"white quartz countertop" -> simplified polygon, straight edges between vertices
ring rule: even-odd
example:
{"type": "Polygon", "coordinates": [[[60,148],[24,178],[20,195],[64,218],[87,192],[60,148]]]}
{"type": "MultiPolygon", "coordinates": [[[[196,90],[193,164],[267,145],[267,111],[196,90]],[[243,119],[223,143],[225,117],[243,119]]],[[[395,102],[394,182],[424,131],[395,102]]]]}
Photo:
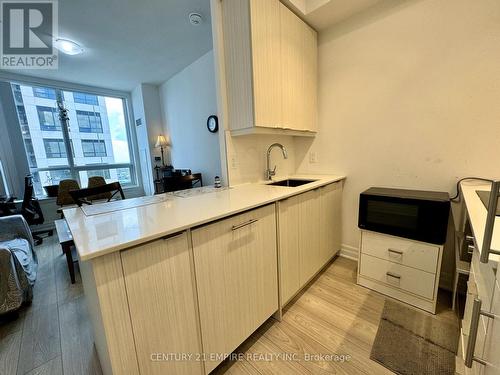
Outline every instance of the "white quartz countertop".
{"type": "MultiPolygon", "coordinates": [[[[92,214],[86,213],[80,208],[65,209],[64,214],[73,237],[80,259],[87,260],[113,252],[131,247],[248,210],[284,199],[334,182],[343,180],[346,176],[322,175],[295,175],[288,178],[301,179],[309,179],[317,181],[297,187],[268,186],[265,182],[246,184],[215,191],[207,189],[195,195],[163,194],[152,197],[133,198],[122,202],[120,201],[105,203],[107,209],[99,210],[93,210],[92,214]]],[[[285,179],[281,178],[276,181],[285,179]]]]}
{"type": "MultiPolygon", "coordinates": [[[[492,186],[488,183],[483,183],[476,180],[469,180],[461,183],[461,187],[463,198],[465,202],[472,229],[477,245],[479,251],[481,253],[484,236],[487,214],[487,210],[478,195],[476,191],[481,190],[490,191],[492,186]]],[[[496,251],[500,251],[500,217],[497,216],[495,222],[491,248],[496,251]]],[[[500,261],[500,256],[492,254],[491,253],[489,259],[497,263],[500,261]]]]}

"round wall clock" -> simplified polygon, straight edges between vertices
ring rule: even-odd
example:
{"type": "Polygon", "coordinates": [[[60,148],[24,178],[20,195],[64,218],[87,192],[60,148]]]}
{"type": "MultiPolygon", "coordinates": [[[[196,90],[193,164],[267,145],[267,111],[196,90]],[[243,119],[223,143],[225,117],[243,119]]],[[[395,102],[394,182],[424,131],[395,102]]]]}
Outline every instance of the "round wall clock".
{"type": "Polygon", "coordinates": [[[218,119],[216,115],[212,115],[208,117],[207,122],[207,126],[208,130],[212,133],[216,133],[218,130],[218,119]]]}

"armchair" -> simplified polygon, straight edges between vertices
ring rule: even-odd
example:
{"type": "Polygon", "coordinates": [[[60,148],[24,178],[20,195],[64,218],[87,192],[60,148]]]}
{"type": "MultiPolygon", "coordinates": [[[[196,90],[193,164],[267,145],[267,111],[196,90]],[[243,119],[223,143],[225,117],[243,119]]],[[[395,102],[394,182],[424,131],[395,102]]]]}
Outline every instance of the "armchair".
{"type": "Polygon", "coordinates": [[[33,286],[35,282],[37,274],[38,262],[37,256],[34,250],[34,242],[28,225],[24,218],[20,215],[12,215],[14,216],[0,217],[0,314],[11,312],[18,309],[22,304],[31,302],[33,295],[33,286]]]}

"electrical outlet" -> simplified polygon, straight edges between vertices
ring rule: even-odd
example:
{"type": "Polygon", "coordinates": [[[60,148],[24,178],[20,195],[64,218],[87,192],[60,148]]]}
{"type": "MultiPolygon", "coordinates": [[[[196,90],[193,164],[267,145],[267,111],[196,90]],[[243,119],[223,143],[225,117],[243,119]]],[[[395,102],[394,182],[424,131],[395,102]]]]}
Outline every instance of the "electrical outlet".
{"type": "Polygon", "coordinates": [[[309,154],[309,163],[314,164],[314,163],[318,163],[318,156],[316,152],[312,151],[309,154]]]}
{"type": "Polygon", "coordinates": [[[238,164],[237,159],[235,155],[232,155],[230,159],[231,161],[231,167],[232,169],[236,169],[238,168],[238,164]]]}

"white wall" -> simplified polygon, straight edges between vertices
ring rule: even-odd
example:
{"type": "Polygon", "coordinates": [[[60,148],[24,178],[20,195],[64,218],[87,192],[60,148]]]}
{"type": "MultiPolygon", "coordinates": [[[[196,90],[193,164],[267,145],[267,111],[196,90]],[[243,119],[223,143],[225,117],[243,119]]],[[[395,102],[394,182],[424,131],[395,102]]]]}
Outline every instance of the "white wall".
{"type": "Polygon", "coordinates": [[[156,139],[159,134],[163,133],[163,122],[162,118],[158,87],[150,84],[140,84],[131,92],[136,134],[138,146],[139,160],[139,167],[141,171],[142,181],[145,194],[150,195],[154,194],[154,184],[153,182],[155,177],[153,173],[154,161],[154,156],[160,155],[160,150],[155,148],[156,139]],[[136,124],[140,121],[140,125],[136,124]]]}
{"type": "Polygon", "coordinates": [[[350,20],[319,34],[319,134],[315,140],[297,140],[297,164],[299,172],[328,172],[348,175],[345,186],[343,218],[343,243],[352,248],[358,248],[357,214],[359,193],[372,185],[447,191],[453,191],[457,178],[467,176],[500,176],[500,2],[496,0],[410,0],[394,8],[378,9],[356,16],[350,20]],[[308,151],[318,152],[319,164],[308,164],[308,151]]]}
{"type": "Polygon", "coordinates": [[[204,185],[212,185],[216,175],[221,176],[221,165],[219,139],[218,133],[209,133],[206,123],[208,117],[217,113],[215,74],[213,51],[210,51],[178,73],[160,86],[160,93],[164,119],[166,126],[165,132],[170,136],[171,144],[170,153],[173,166],[177,169],[191,169],[193,173],[202,173],[204,185]]]}

